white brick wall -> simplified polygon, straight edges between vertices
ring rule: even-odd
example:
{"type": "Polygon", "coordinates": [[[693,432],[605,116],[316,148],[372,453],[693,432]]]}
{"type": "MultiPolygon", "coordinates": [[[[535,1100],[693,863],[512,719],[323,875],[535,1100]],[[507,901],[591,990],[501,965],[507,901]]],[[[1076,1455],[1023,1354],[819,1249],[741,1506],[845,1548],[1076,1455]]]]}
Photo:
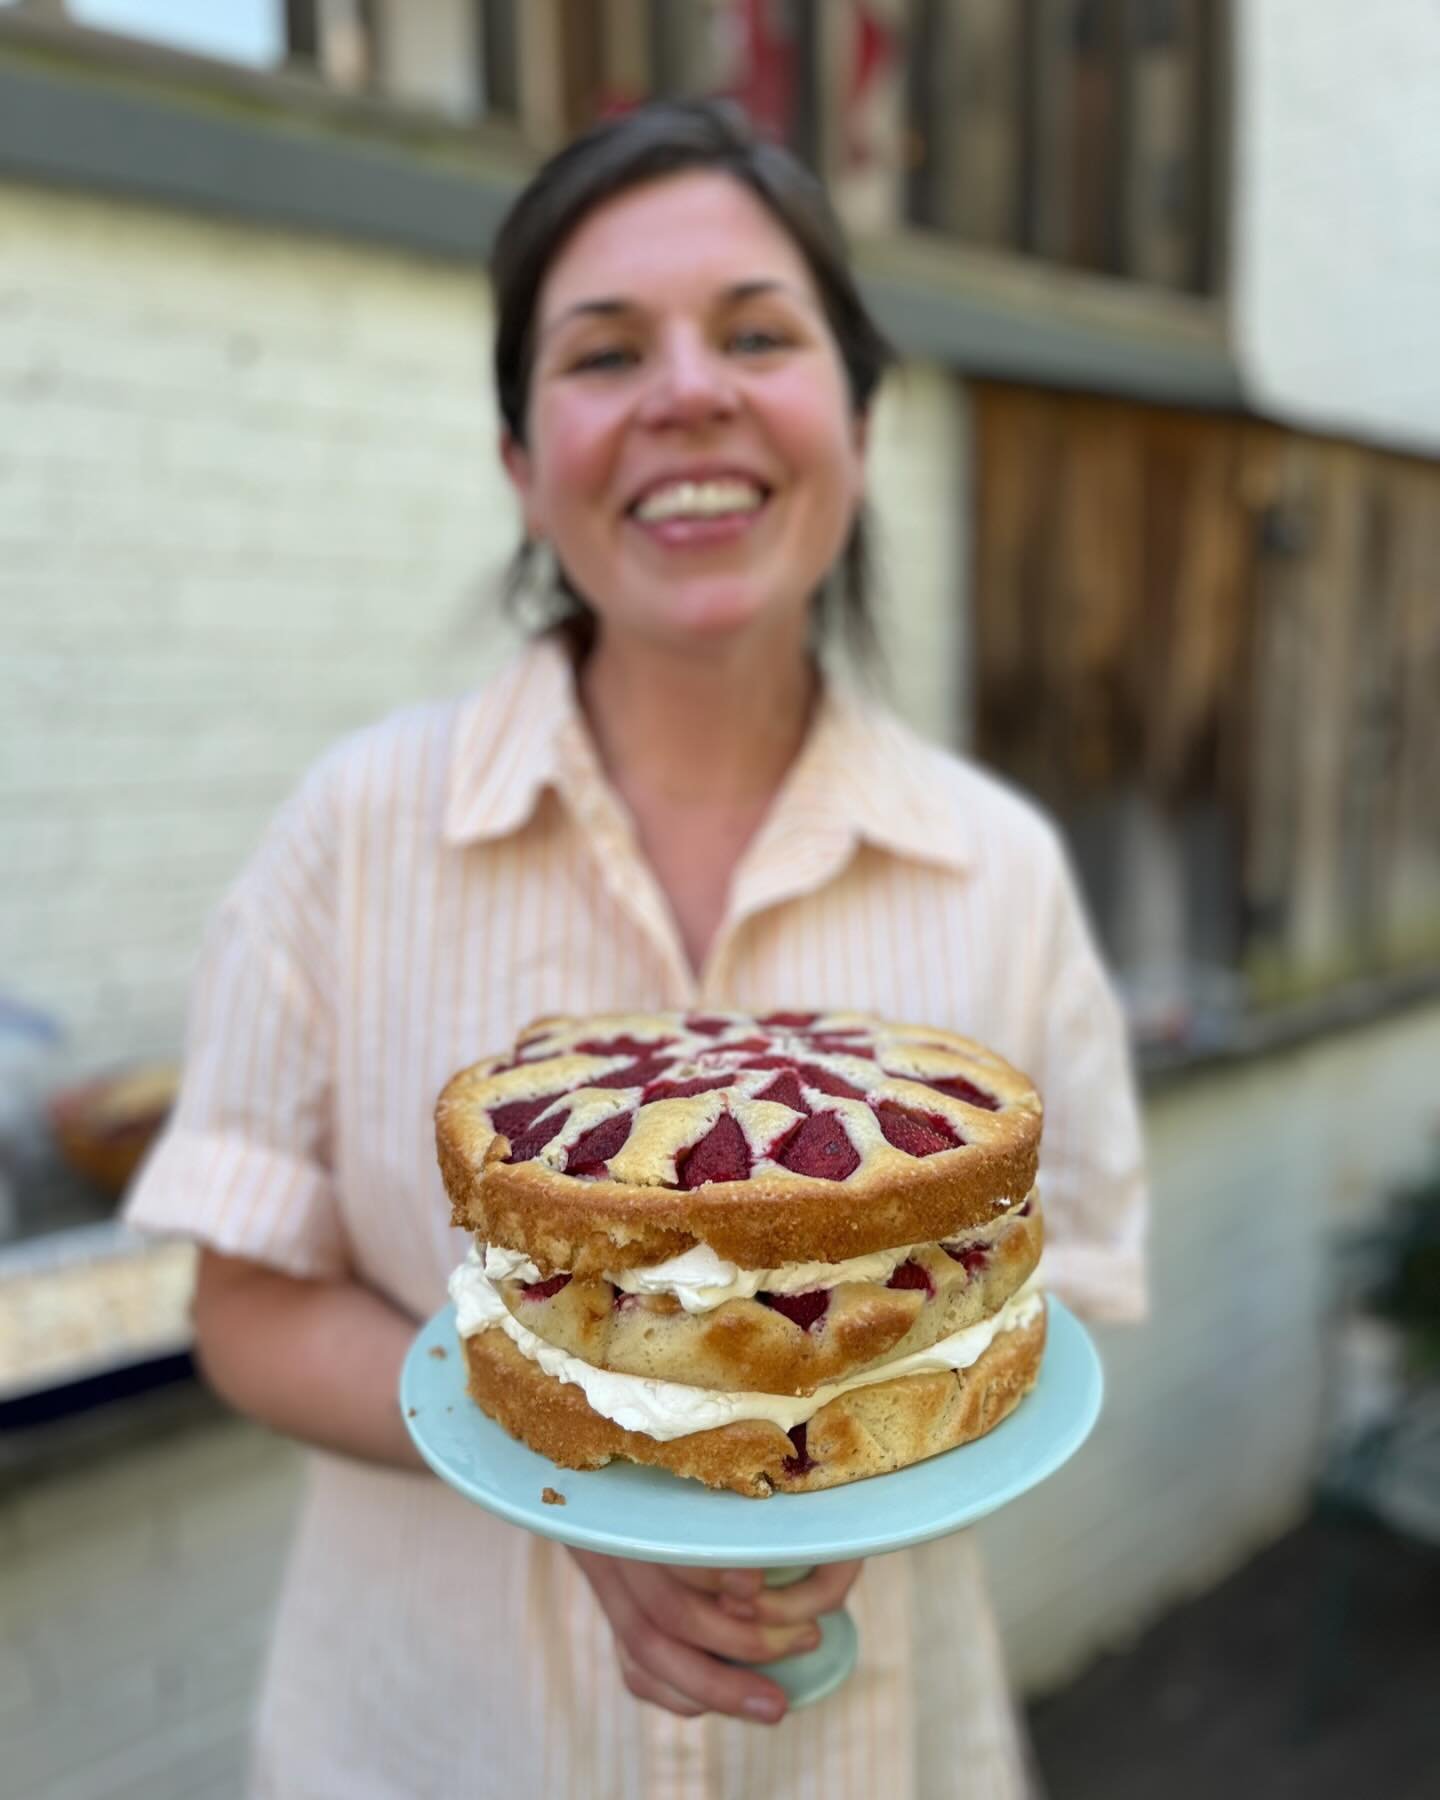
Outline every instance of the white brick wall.
{"type": "Polygon", "coordinates": [[[1436,127],[1440,74],[1440,8],[1411,0],[1243,0],[1236,11],[1237,61],[1233,319],[1237,350],[1251,395],[1262,408],[1294,423],[1440,450],[1440,357],[1436,353],[1437,298],[1440,294],[1440,131],[1436,127]]]}
{"type": "Polygon", "coordinates": [[[61,1017],[81,1062],[173,1049],[190,961],[207,911],[300,769],[338,733],[403,701],[481,679],[503,650],[490,592],[515,530],[493,467],[494,414],[483,377],[490,319],[479,279],[387,256],[81,198],[13,188],[0,190],[0,391],[5,419],[0,524],[6,703],[0,726],[0,821],[8,879],[0,896],[6,983],[61,1017]]]}
{"type": "Polygon", "coordinates": [[[966,588],[970,505],[969,420],[964,389],[957,378],[936,367],[911,363],[892,374],[873,424],[871,443],[871,493],[877,528],[874,541],[878,615],[882,627],[894,701],[917,727],[944,742],[961,743],[967,738],[968,640],[966,588]]]}
{"type": "Polygon", "coordinates": [[[1074,1462],[1048,1484],[981,1527],[1014,1674],[1031,1692],[1053,1686],[1156,1616],[1172,1601],[1217,1579],[1293,1520],[1305,1501],[1325,1407],[1328,1232],[1371,1215],[1389,1184],[1419,1168],[1440,1117],[1432,1073],[1440,1062],[1440,1006],[1300,1051],[1185,1085],[1150,1105],[1147,1118],[1155,1186],[1152,1316],[1146,1326],[1097,1331],[1107,1371],[1107,1404],[1096,1433],[1074,1462]]]}
{"type": "MultiPolygon", "coordinates": [[[[208,910],[301,768],[339,733],[411,699],[479,684],[514,642],[497,614],[496,581],[516,537],[515,514],[494,454],[496,417],[488,383],[491,304],[479,272],[133,206],[11,187],[0,189],[0,612],[6,704],[0,719],[0,932],[5,986],[61,1017],[78,1061],[89,1064],[174,1048],[190,962],[208,910]]],[[[927,728],[945,732],[949,718],[949,622],[956,617],[959,401],[943,373],[913,368],[876,421],[877,490],[893,587],[898,698],[927,728]]]]}

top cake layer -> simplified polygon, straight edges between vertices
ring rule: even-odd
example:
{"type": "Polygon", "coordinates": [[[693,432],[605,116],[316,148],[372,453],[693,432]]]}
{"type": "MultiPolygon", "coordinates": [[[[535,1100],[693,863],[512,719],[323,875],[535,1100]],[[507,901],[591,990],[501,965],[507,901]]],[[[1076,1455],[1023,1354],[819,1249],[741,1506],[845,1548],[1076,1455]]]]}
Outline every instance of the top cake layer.
{"type": "Polygon", "coordinates": [[[834,1262],[901,1244],[935,1241],[988,1222],[1025,1199],[1034,1181],[1041,1125],[1041,1102],[1025,1076],[970,1039],[929,1027],[897,1025],[859,1013],[670,1014],[543,1019],[523,1032],[512,1054],[482,1061],[452,1078],[437,1106],[437,1145],[455,1221],[491,1243],[525,1252],[545,1273],[600,1274],[660,1261],[702,1242],[743,1268],[802,1260],[834,1262]]]}

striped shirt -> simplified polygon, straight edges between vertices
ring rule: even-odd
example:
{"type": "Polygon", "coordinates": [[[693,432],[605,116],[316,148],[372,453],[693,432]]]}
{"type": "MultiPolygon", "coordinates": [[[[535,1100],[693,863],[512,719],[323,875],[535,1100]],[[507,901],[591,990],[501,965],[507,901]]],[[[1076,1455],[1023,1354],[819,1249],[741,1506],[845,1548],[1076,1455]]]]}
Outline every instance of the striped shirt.
{"type": "MultiPolygon", "coordinates": [[[[432,1108],[445,1079],[541,1014],[680,1009],[862,1009],[982,1038],[1034,1078],[1047,1103],[1040,1178],[1049,1240],[1041,1273],[1051,1289],[1090,1318],[1136,1318],[1144,1308],[1144,1198],[1139,1129],[1121,1019],[1092,947],[1056,832],[1026,801],[856,694],[829,683],[804,746],[735,872],[726,914],[699,977],[688,964],[672,912],[596,759],[563,650],[541,639],[475,696],[408,711],[347,741],[317,765],[281,813],[214,920],[193,994],[183,1089],[170,1127],[130,1198],[130,1221],[306,1277],[358,1279],[419,1321],[439,1307],[468,1239],[453,1229],[434,1154],[432,1108]]],[[[566,1552],[478,1510],[432,1479],[315,1452],[270,1654],[258,1725],[254,1791],[260,1795],[374,1797],[528,1794],[559,1800],[668,1796],[848,1800],[1020,1796],[1025,1782],[995,1631],[969,1534],[869,1562],[849,1601],[862,1640],[859,1669],[837,1694],[768,1728],[714,1716],[688,1721],[634,1700],[623,1687],[607,1624],[566,1552]]]]}

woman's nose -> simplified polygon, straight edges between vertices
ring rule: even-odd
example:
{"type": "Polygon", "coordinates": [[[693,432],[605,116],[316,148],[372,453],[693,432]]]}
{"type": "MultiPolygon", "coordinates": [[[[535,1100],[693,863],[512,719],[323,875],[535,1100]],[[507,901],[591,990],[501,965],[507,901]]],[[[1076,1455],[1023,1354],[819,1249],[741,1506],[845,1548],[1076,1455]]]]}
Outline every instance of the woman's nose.
{"type": "Polygon", "coordinates": [[[646,423],[662,425],[669,423],[695,425],[731,415],[737,406],[733,377],[722,354],[705,343],[678,339],[666,344],[652,362],[653,376],[641,410],[646,423]]]}

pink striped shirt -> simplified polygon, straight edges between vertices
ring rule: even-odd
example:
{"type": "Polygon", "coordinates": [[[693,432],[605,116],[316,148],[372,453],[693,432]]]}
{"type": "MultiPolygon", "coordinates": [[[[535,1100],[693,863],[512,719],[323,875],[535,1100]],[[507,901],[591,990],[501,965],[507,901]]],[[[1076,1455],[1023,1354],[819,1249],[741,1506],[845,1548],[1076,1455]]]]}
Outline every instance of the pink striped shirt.
{"type": "MultiPolygon", "coordinates": [[[[434,1158],[432,1108],[444,1080],[544,1013],[683,1008],[858,1008],[954,1028],[984,1039],[1032,1076],[1047,1101],[1041,1178],[1049,1241],[1042,1272],[1051,1288],[1090,1318],[1135,1318],[1143,1309],[1144,1200],[1139,1129],[1121,1022],[1093,950],[1055,832],[1027,802],[854,694],[830,684],[802,752],[736,872],[725,921],[697,978],[626,813],[600,771],[561,648],[539,640],[476,696],[408,711],[347,741],[313,769],[229,894],[211,930],[193,997],[185,1079],[174,1121],[131,1197],[129,1219],[306,1277],[355,1277],[419,1320],[437,1308],[468,1240],[453,1229],[434,1158]]],[[[548,1800],[675,1796],[847,1800],[1019,1796],[1024,1785],[994,1628],[969,1535],[870,1562],[851,1599],[862,1641],[861,1667],[840,1693],[769,1728],[713,1717],[687,1721],[633,1700],[623,1688],[607,1625],[565,1552],[477,1510],[431,1479],[315,1454],[269,1661],[258,1731],[255,1792],[287,1796],[539,1795],[548,1800]]]]}

